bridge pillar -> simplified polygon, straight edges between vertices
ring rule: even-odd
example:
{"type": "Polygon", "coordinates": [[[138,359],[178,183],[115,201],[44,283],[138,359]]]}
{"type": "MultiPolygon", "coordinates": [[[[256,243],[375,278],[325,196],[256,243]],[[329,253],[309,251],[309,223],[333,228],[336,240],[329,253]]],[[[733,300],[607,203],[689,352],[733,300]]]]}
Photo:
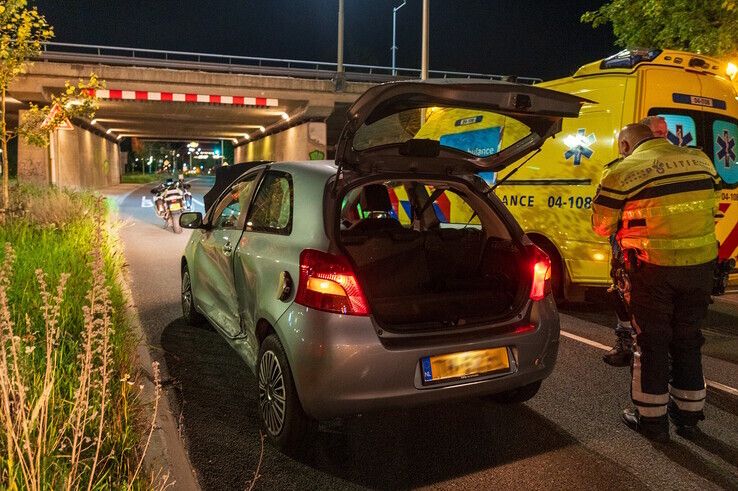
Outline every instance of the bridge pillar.
{"type": "Polygon", "coordinates": [[[85,129],[75,126],[73,130],[56,130],[51,134],[49,148],[39,148],[28,144],[21,138],[18,143],[18,180],[43,184],[51,184],[63,187],[96,189],[120,183],[122,161],[118,144],[85,129]]]}
{"type": "Polygon", "coordinates": [[[259,160],[286,161],[294,161],[324,159],[327,153],[326,136],[326,122],[306,122],[282,131],[234,148],[234,159],[235,163],[259,160]]]}

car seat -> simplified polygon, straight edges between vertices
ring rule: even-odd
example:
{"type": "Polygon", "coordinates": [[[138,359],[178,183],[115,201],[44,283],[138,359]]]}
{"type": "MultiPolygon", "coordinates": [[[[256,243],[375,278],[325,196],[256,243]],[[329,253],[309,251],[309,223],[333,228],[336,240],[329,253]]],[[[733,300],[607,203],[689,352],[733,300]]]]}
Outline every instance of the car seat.
{"type": "Polygon", "coordinates": [[[351,232],[362,233],[377,231],[384,231],[403,230],[404,228],[397,219],[391,216],[393,209],[387,188],[381,184],[370,184],[363,187],[361,192],[360,201],[362,212],[367,216],[355,224],[350,229],[351,232]]]}

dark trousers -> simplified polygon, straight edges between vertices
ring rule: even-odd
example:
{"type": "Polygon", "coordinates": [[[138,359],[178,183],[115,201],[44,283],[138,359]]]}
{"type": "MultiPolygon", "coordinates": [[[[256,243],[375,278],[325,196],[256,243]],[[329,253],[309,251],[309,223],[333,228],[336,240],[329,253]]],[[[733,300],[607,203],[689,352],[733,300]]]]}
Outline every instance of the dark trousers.
{"type": "Polygon", "coordinates": [[[692,266],[668,267],[643,263],[629,272],[632,286],[630,308],[637,335],[637,349],[634,357],[632,371],[631,398],[642,416],[649,418],[664,418],[667,413],[667,405],[671,399],[673,409],[687,417],[702,419],[702,411],[706,394],[701,361],[701,346],[705,342],[699,326],[706,316],[710,300],[714,262],[692,266]]]}

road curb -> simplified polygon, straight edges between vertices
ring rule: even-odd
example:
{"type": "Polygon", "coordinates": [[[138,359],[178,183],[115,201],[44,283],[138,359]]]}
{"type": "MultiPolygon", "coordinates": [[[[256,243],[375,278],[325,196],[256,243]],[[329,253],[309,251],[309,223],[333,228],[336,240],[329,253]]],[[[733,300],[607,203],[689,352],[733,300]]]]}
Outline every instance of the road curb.
{"type": "MultiPolygon", "coordinates": [[[[153,483],[158,483],[155,488],[160,488],[165,485],[174,489],[193,490],[201,489],[196,477],[183,441],[180,436],[177,418],[172,409],[166,389],[162,388],[151,440],[144,458],[144,467],[147,476],[153,477],[153,483]]],[[[161,381],[171,380],[163,356],[157,356],[150,348],[137,311],[128,279],[129,271],[126,267],[115,279],[123,294],[125,302],[125,317],[137,340],[136,344],[135,365],[141,376],[137,379],[142,385],[141,402],[147,409],[153,405],[156,395],[152,364],[158,361],[161,381]]],[[[108,219],[114,223],[120,221],[116,212],[112,211],[108,219]]],[[[147,425],[150,424],[151,411],[147,410],[147,425]]],[[[123,252],[124,247],[120,238],[115,237],[123,252]]]]}

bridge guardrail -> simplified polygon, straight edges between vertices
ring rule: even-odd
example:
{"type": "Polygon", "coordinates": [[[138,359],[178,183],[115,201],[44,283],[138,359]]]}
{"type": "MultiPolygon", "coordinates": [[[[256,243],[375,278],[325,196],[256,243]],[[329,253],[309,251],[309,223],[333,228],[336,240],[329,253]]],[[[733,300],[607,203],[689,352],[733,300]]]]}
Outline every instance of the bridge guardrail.
{"type": "MultiPolygon", "coordinates": [[[[48,61],[81,62],[133,66],[140,66],[267,75],[289,76],[301,78],[332,79],[336,77],[337,64],[329,62],[259,57],[150,49],[54,42],[44,43],[39,59],[48,61]]],[[[402,79],[420,79],[420,69],[399,67],[394,69],[398,75],[394,76],[392,67],[358,64],[344,64],[344,76],[347,81],[368,82],[379,82],[402,79]]],[[[454,71],[429,70],[429,78],[459,78],[497,80],[505,80],[509,78],[501,75],[454,71]]],[[[528,77],[515,77],[516,82],[532,84],[537,83],[542,79],[528,77]]]]}

